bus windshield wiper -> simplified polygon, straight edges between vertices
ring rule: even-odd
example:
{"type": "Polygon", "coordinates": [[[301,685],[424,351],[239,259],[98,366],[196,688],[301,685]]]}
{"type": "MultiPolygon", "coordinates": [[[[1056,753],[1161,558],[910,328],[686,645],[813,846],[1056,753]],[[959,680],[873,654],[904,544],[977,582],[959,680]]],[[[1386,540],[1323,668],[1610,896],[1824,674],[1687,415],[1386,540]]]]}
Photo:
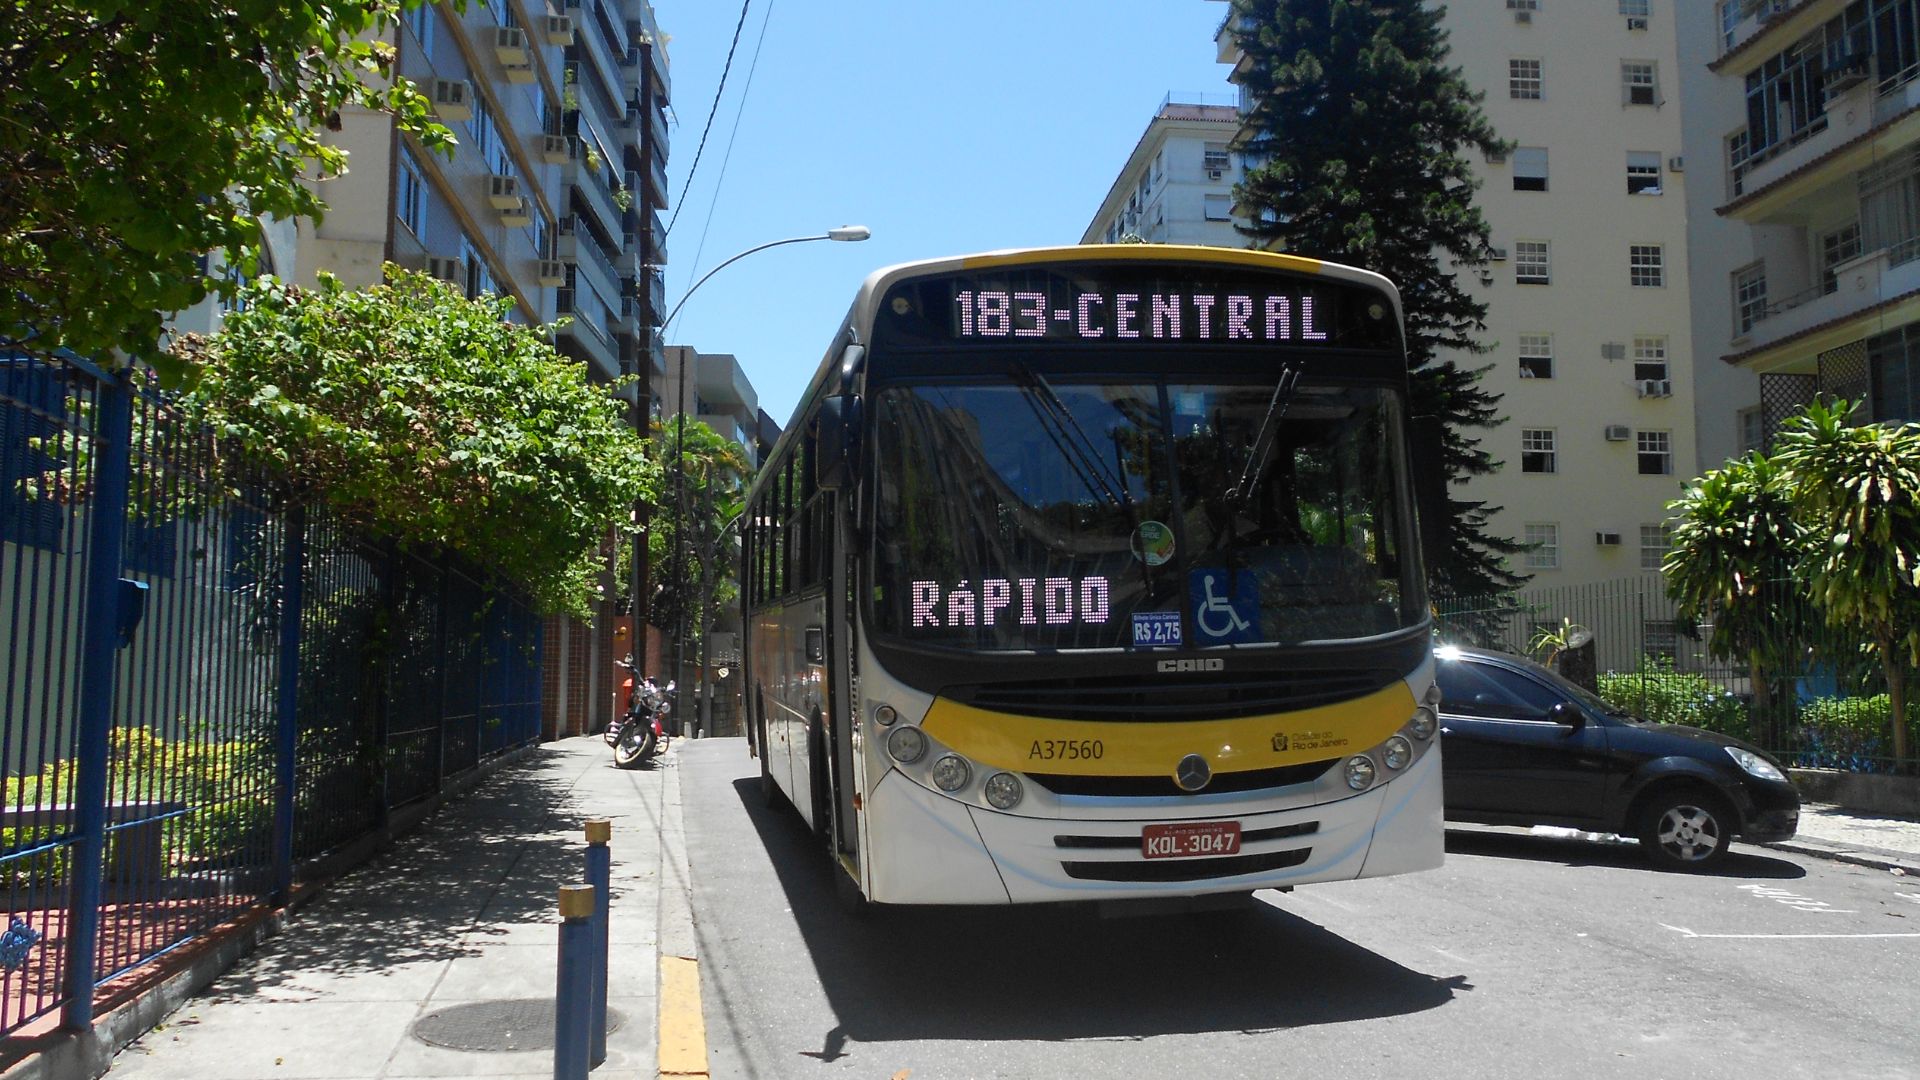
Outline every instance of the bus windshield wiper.
{"type": "Polygon", "coordinates": [[[1013,369],[1044,427],[1049,419],[1053,424],[1045,428],[1056,445],[1071,456],[1073,464],[1090,490],[1096,490],[1115,505],[1133,512],[1134,501],[1122,477],[1116,477],[1109,473],[1091,439],[1047,380],[1028,364],[1018,362],[1013,369]]]}
{"type": "Polygon", "coordinates": [[[1284,365],[1275,386],[1266,412],[1256,433],[1238,482],[1227,493],[1230,515],[1238,512],[1252,497],[1263,479],[1272,444],[1277,435],[1277,428],[1297,392],[1300,376],[1299,368],[1290,363],[1284,365]]]}

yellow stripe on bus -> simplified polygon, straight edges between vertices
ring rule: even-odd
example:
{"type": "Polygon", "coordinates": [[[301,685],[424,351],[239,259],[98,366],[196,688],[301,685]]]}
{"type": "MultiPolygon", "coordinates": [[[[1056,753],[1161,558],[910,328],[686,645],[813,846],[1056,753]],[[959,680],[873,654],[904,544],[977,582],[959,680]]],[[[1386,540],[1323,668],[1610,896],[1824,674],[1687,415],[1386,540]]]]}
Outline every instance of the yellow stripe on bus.
{"type": "Polygon", "coordinates": [[[1039,263],[1056,263],[1076,261],[1128,261],[1139,260],[1186,261],[1250,266],[1319,274],[1324,265],[1321,260],[1281,253],[1187,245],[1143,244],[1116,244],[1037,249],[963,257],[961,267],[968,270],[1039,263]]]}
{"type": "Polygon", "coordinates": [[[982,766],[1033,773],[1096,776],[1172,775],[1182,757],[1201,753],[1216,774],[1263,769],[1322,760],[1365,750],[1387,738],[1409,719],[1417,703],[1404,683],[1398,682],[1357,700],[1290,712],[1222,720],[1162,722],[1115,722],[1053,719],[1006,714],[976,708],[944,698],[936,698],[921,725],[932,738],[982,766]]]}

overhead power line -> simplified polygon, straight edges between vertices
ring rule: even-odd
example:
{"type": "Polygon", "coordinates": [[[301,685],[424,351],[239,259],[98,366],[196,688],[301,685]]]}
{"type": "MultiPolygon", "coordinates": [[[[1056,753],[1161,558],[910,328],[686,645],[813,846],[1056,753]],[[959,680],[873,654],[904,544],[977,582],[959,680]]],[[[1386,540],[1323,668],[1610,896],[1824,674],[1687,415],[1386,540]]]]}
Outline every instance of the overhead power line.
{"type": "Polygon", "coordinates": [[[675,224],[699,165],[706,141],[716,115],[752,0],[743,0],[742,7],[711,108],[696,151],[695,156],[665,232],[670,235],[675,224]]]}

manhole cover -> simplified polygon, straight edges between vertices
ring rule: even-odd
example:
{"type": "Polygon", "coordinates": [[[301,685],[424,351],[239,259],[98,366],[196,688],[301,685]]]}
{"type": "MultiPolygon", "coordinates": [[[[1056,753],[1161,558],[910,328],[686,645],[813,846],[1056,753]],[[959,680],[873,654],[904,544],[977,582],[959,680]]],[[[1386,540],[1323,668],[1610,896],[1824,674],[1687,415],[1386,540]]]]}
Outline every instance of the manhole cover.
{"type": "MultiPolygon", "coordinates": [[[[555,1044],[555,1006],[552,999],[513,999],[453,1005],[430,1013],[415,1022],[412,1028],[414,1037],[428,1044],[449,1049],[473,1052],[509,1052],[551,1049],[555,1044]]],[[[607,1011],[607,1029],[610,1034],[621,1025],[624,1017],[610,1007],[607,1011]]]]}

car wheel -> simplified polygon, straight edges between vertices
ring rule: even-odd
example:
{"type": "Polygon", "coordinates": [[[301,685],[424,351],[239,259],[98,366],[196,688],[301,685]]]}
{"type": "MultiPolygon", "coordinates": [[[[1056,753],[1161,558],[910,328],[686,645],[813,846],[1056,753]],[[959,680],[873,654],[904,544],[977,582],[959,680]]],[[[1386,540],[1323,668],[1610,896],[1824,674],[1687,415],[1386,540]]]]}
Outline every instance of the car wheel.
{"type": "Polygon", "coordinates": [[[1695,790],[1678,789],[1654,795],[1646,804],[1637,832],[1642,849],[1655,864],[1668,869],[1695,871],[1709,868],[1725,857],[1731,842],[1734,823],[1732,815],[1722,800],[1695,790]]]}

